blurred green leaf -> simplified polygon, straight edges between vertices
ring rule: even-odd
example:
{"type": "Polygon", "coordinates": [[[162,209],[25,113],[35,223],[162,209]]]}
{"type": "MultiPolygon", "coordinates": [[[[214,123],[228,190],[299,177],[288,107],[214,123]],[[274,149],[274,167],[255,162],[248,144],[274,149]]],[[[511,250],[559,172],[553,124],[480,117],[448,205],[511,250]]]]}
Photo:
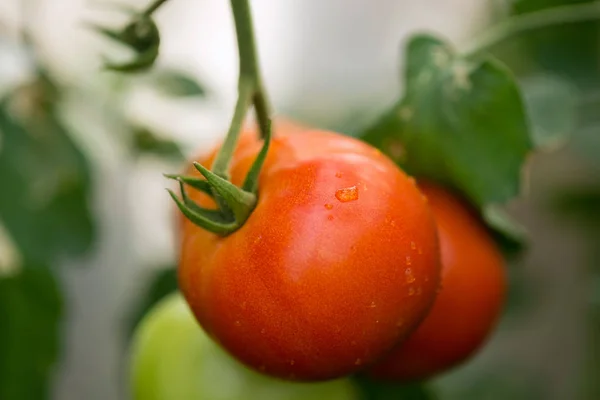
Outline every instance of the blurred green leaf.
{"type": "Polygon", "coordinates": [[[138,72],[146,70],[153,66],[159,54],[160,40],[160,34],[157,26],[153,19],[142,13],[141,14],[133,13],[132,21],[123,28],[118,30],[90,24],[89,27],[100,34],[123,45],[128,47],[135,52],[135,57],[131,61],[119,63],[105,60],[105,69],[121,72],[138,72]]]}
{"type": "Polygon", "coordinates": [[[502,249],[505,255],[510,256],[515,256],[521,253],[528,241],[528,237],[526,229],[520,224],[502,208],[498,205],[490,204],[484,207],[482,211],[482,216],[487,225],[491,228],[497,242],[502,249]]]}
{"type": "Polygon", "coordinates": [[[448,391],[449,395],[444,399],[469,400],[542,400],[549,398],[547,386],[542,383],[540,379],[529,371],[514,365],[498,365],[493,368],[488,367],[483,371],[476,371],[458,384],[454,389],[448,391]]]}
{"type": "Polygon", "coordinates": [[[577,126],[577,91],[574,86],[565,80],[553,75],[544,74],[531,77],[522,81],[521,85],[533,132],[533,140],[536,147],[541,148],[554,148],[564,143],[577,126]]]}
{"type": "Polygon", "coordinates": [[[360,400],[434,400],[438,398],[425,384],[419,383],[399,383],[383,381],[376,381],[361,375],[357,375],[351,379],[358,389],[360,400]]]}
{"type": "Polygon", "coordinates": [[[550,199],[551,204],[556,212],[560,213],[561,215],[573,218],[577,218],[586,228],[600,229],[600,186],[586,186],[580,187],[564,188],[550,199]]]}
{"type": "Polygon", "coordinates": [[[156,72],[153,80],[157,89],[163,93],[170,96],[185,97],[198,96],[202,97],[206,96],[206,89],[193,77],[184,72],[170,69],[164,69],[156,72]]]}
{"type": "MultiPolygon", "coordinates": [[[[598,72],[600,68],[600,23],[593,21],[574,24],[566,24],[545,29],[536,30],[513,40],[522,50],[514,55],[520,59],[527,58],[532,59],[535,64],[543,70],[550,70],[571,81],[577,83],[580,88],[587,88],[599,85],[598,72]]],[[[564,5],[582,3],[590,3],[590,0],[521,0],[510,2],[509,6],[513,15],[520,15],[564,5]]],[[[514,60],[518,63],[522,60],[514,60]]]]}
{"type": "Polygon", "coordinates": [[[405,80],[406,92],[404,98],[373,126],[362,135],[363,139],[377,146],[398,162],[410,173],[416,176],[435,180],[460,190],[470,201],[480,207],[490,203],[503,203],[519,193],[521,171],[526,155],[532,148],[525,108],[517,86],[511,74],[497,61],[489,58],[481,60],[466,59],[456,54],[447,44],[431,36],[421,35],[412,38],[407,47],[405,80]]]}
{"type": "MultiPolygon", "coordinates": [[[[600,121],[592,122],[588,125],[577,131],[570,143],[572,149],[598,169],[600,166],[600,157],[597,156],[600,154],[600,121]]],[[[595,111],[596,117],[600,116],[599,112],[595,111]]],[[[600,105],[597,105],[595,110],[600,109],[600,105]]]]}
{"type": "Polygon", "coordinates": [[[132,142],[133,149],[136,154],[151,154],[168,159],[176,161],[183,161],[185,158],[178,144],[171,140],[162,138],[157,135],[146,128],[140,127],[132,127],[133,136],[133,144],[132,142]]]}
{"type": "Polygon", "coordinates": [[[176,270],[176,266],[169,266],[156,272],[151,279],[149,285],[142,290],[137,302],[125,318],[127,335],[130,336],[138,324],[152,307],[166,296],[175,292],[178,290],[178,284],[176,270]]]}
{"type": "Polygon", "coordinates": [[[23,268],[17,275],[0,278],[0,399],[13,400],[41,400],[47,398],[52,369],[59,352],[59,324],[62,311],[62,301],[60,293],[51,271],[46,268],[23,268]]]}
{"type": "Polygon", "coordinates": [[[80,254],[89,248],[95,233],[88,202],[90,191],[90,174],[88,162],[72,139],[67,129],[55,113],[54,98],[45,81],[41,80],[21,89],[0,103],[0,185],[2,192],[0,199],[0,220],[6,228],[26,261],[44,264],[63,255],[80,254]]]}

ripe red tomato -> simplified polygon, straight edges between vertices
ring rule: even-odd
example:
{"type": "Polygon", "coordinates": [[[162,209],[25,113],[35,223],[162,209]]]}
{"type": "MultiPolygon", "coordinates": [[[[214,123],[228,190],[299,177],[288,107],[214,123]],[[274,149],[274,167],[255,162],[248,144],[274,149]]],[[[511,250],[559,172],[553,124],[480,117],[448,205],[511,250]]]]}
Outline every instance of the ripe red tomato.
{"type": "MultiPolygon", "coordinates": [[[[325,380],[350,374],[382,357],[402,338],[407,336],[423,318],[433,302],[439,282],[439,250],[435,226],[424,198],[412,180],[379,151],[360,141],[334,133],[275,124],[275,132],[269,153],[260,175],[257,206],[245,224],[237,231],[224,237],[205,231],[187,220],[183,220],[179,274],[180,287],[195,316],[208,334],[242,362],[263,373],[291,380],[325,380]]],[[[246,132],[242,139],[231,164],[232,182],[240,185],[262,144],[256,134],[246,132]]],[[[215,206],[207,196],[190,190],[190,197],[204,206],[215,206]]],[[[211,157],[204,165],[208,166],[213,162],[211,157]]],[[[190,169],[189,174],[200,175],[190,169]]]]}
{"type": "Polygon", "coordinates": [[[400,381],[421,380],[447,370],[468,358],[481,346],[489,335],[500,315],[504,299],[506,282],[503,267],[503,258],[492,238],[478,218],[470,209],[453,195],[438,186],[430,184],[419,184],[420,188],[428,199],[438,227],[442,261],[442,279],[441,290],[430,313],[418,329],[389,356],[371,370],[371,375],[381,378],[400,381]]]}

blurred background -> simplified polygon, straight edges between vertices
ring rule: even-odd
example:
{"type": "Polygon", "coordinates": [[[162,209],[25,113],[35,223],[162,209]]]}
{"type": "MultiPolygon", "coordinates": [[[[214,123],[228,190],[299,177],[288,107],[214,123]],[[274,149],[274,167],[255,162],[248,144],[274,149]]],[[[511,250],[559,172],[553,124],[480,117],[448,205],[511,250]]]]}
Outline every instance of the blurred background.
{"type": "MultiPolygon", "coordinates": [[[[4,400],[2,388],[24,382],[38,389],[36,398],[105,400],[126,398],[128,336],[149,302],[172,290],[175,259],[171,202],[164,188],[169,184],[161,173],[179,171],[188,156],[209,150],[225,133],[234,106],[238,65],[233,25],[227,0],[172,0],[156,13],[162,41],[157,66],[147,74],[123,75],[101,70],[103,58],[126,59],[130,54],[88,28],[89,21],[119,28],[129,18],[113,2],[74,0],[0,0],[0,398],[4,400]]],[[[512,69],[520,82],[536,135],[543,137],[547,146],[529,159],[527,192],[508,209],[529,231],[529,245],[519,257],[510,257],[511,293],[499,330],[474,360],[433,382],[442,399],[600,399],[600,86],[600,25],[594,21],[529,32],[498,47],[495,54],[512,69]]],[[[420,31],[437,32],[460,48],[493,23],[511,16],[574,1],[558,0],[376,0],[251,0],[263,74],[275,111],[303,122],[355,135],[398,98],[402,90],[403,45],[410,34],[420,31]]],[[[147,0],[119,0],[119,5],[140,9],[147,5],[147,0]]]]}

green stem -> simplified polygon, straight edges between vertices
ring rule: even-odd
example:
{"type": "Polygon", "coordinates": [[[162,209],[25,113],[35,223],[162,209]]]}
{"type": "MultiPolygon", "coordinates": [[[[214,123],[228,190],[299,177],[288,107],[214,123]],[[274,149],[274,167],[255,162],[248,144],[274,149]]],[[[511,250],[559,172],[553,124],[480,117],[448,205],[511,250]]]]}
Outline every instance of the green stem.
{"type": "Polygon", "coordinates": [[[471,57],[475,56],[487,51],[508,39],[526,32],[554,25],[560,25],[579,22],[595,20],[600,18],[600,1],[597,2],[555,7],[544,10],[512,17],[486,31],[470,46],[464,52],[466,56],[471,57]]]}
{"type": "Polygon", "coordinates": [[[268,132],[271,128],[270,113],[270,107],[267,99],[265,95],[265,90],[260,85],[254,94],[253,98],[253,102],[256,116],[259,127],[259,129],[262,139],[266,139],[268,132]]]}
{"type": "Polygon", "coordinates": [[[252,99],[254,92],[254,82],[246,80],[240,79],[238,90],[238,99],[235,108],[230,127],[222,146],[217,155],[213,164],[212,170],[216,175],[229,180],[229,165],[238,140],[242,125],[248,108],[252,99]]]}
{"type": "MultiPolygon", "coordinates": [[[[202,228],[220,235],[227,235],[239,229],[250,216],[258,200],[258,183],[260,172],[268,153],[271,136],[271,125],[268,101],[262,85],[256,53],[250,9],[248,0],[230,0],[235,22],[239,53],[240,71],[238,85],[238,98],[227,135],[213,163],[212,171],[198,163],[193,164],[207,181],[200,180],[196,177],[168,174],[167,177],[179,181],[182,201],[171,190],[169,193],[183,214],[192,222],[202,228]],[[240,134],[244,119],[251,104],[255,107],[258,122],[263,140],[263,144],[247,174],[242,187],[238,187],[229,181],[229,168],[240,134]],[[204,208],[190,199],[185,192],[184,183],[211,196],[216,203],[217,209],[204,208]]],[[[153,3],[157,7],[165,0],[153,3]]]]}
{"type": "Polygon", "coordinates": [[[166,2],[169,0],[155,0],[143,13],[144,16],[149,16],[153,14],[156,10],[166,2]]]}
{"type": "Polygon", "coordinates": [[[213,172],[219,176],[228,179],[228,169],[239,135],[243,121],[250,103],[254,105],[262,138],[267,137],[267,132],[270,128],[269,107],[265,92],[263,88],[255,45],[252,18],[248,0],[230,0],[235,24],[239,57],[239,66],[238,99],[230,127],[225,140],[213,164],[213,172]]]}
{"type": "Polygon", "coordinates": [[[254,88],[254,92],[252,98],[262,138],[266,137],[269,126],[269,121],[270,109],[266,94],[263,88],[254,37],[253,22],[248,0],[231,0],[231,4],[236,30],[240,68],[240,81],[245,80],[253,82],[254,88]]]}

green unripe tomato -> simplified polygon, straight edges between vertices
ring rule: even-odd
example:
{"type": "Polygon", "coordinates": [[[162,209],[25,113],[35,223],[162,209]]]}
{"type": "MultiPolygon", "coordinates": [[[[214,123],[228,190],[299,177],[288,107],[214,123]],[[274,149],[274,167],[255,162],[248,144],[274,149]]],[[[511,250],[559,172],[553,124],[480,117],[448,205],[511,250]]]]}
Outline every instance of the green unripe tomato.
{"type": "Polygon", "coordinates": [[[173,294],[164,299],[149,312],[138,326],[134,335],[131,353],[131,392],[134,400],[269,400],[303,400],[307,399],[324,400],[357,400],[357,395],[353,386],[347,379],[312,384],[284,382],[264,376],[245,367],[228,355],[205,334],[194,319],[187,305],[179,294],[173,294]]]}

